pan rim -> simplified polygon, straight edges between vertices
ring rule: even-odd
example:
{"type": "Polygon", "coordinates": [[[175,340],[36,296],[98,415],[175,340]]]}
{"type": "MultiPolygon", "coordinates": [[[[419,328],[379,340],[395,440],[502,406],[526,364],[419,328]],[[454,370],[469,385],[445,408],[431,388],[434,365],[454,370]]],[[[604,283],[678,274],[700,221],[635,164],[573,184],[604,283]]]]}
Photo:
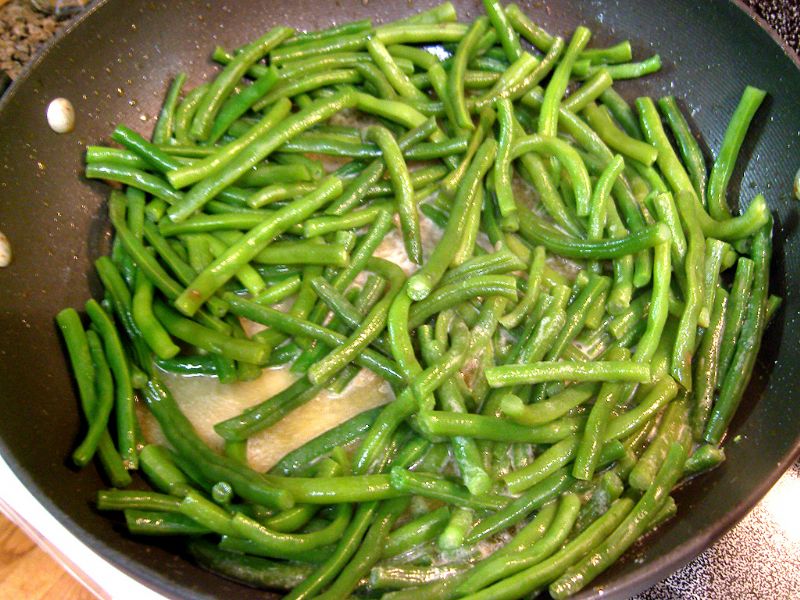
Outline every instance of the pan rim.
{"type": "MultiPolygon", "coordinates": [[[[574,597],[584,599],[606,596],[619,597],[631,595],[645,589],[656,579],[660,580],[687,564],[728,531],[755,507],[786,471],[800,456],[800,433],[766,477],[733,509],[724,514],[705,529],[697,531],[685,542],[641,568],[614,580],[600,592],[591,588],[574,597]]],[[[4,440],[0,436],[0,455],[20,482],[35,496],[40,505],[58,520],[67,530],[108,563],[128,576],[167,597],[180,597],[185,588],[139,562],[133,561],[124,553],[113,548],[86,530],[56,505],[33,480],[17,460],[4,440]]],[[[42,61],[64,38],[80,28],[99,11],[113,0],[100,0],[41,47],[0,99],[0,113],[17,95],[17,89],[25,84],[42,61]]],[[[752,19],[756,26],[764,31],[800,71],[800,55],[762,18],[742,0],[719,0],[719,4],[732,4],[752,19]]],[[[206,593],[192,591],[195,597],[210,598],[206,593]]]]}

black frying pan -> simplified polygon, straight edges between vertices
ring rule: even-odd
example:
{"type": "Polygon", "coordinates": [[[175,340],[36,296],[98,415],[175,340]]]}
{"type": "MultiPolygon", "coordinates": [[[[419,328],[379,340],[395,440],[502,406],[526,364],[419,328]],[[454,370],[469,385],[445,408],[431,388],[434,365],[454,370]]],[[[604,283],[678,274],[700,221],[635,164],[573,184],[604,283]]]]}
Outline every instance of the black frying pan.
{"type": "MultiPolygon", "coordinates": [[[[65,526],[121,569],[169,596],[224,597],[251,591],[195,567],[166,543],[151,545],[124,535],[121,526],[91,508],[96,490],[104,485],[93,466],[76,473],[66,462],[81,428],[75,395],[52,320],[63,306],[80,306],[99,287],[91,267],[92,260],[106,251],[109,231],[104,208],[107,187],[81,178],[84,145],[104,141],[116,123],[126,123],[149,134],[169,78],[180,70],[189,72],[192,86],[214,70],[206,58],[215,44],[236,47],[277,23],[309,29],[368,16],[380,22],[434,4],[430,1],[293,0],[289,2],[234,1],[221,3],[180,0],[157,2],[110,0],[95,7],[37,59],[0,102],[0,229],[10,238],[15,255],[13,265],[0,273],[0,452],[31,491],[65,526]],[[77,129],[70,135],[54,135],[45,123],[45,105],[57,95],[71,99],[77,111],[77,129]]],[[[757,373],[730,431],[741,440],[727,445],[728,461],[720,468],[691,482],[676,494],[680,514],[596,583],[613,597],[626,597],[657,581],[684,564],[738,520],[764,495],[800,450],[800,330],[795,317],[800,309],[800,235],[791,191],[792,177],[800,164],[800,73],[796,56],[778,45],[744,8],[725,0],[600,0],[575,2],[520,2],[533,18],[551,31],[564,35],[583,22],[595,32],[596,45],[631,38],[637,57],[660,52],[666,66],[659,75],[619,87],[627,96],[675,94],[692,113],[694,124],[711,148],[718,149],[727,122],[746,83],[769,90],[769,98],[756,118],[733,183],[746,202],[759,190],[765,192],[777,221],[772,290],[785,298],[785,305],[767,333],[757,373]]],[[[461,18],[475,18],[480,2],[457,2],[461,18]]]]}

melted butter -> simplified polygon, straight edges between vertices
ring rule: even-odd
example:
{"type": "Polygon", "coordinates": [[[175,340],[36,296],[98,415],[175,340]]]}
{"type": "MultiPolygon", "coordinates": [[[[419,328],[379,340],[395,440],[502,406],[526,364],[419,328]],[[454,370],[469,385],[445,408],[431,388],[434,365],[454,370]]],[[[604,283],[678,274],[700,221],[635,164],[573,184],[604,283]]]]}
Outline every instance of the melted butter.
{"type": "MultiPolygon", "coordinates": [[[[255,471],[266,471],[286,454],[328,430],[371,408],[385,404],[393,398],[390,386],[374,374],[363,369],[341,395],[324,390],[304,405],[291,412],[272,426],[249,438],[247,449],[248,462],[255,471]]],[[[214,450],[222,452],[223,440],[213,429],[214,424],[235,416],[273,396],[290,385],[297,377],[286,367],[265,369],[260,377],[253,381],[222,384],[214,377],[200,376],[182,376],[163,372],[162,377],[182,411],[192,424],[202,440],[214,450]]],[[[165,444],[166,440],[153,416],[144,409],[139,414],[143,433],[148,442],[165,444]]]]}

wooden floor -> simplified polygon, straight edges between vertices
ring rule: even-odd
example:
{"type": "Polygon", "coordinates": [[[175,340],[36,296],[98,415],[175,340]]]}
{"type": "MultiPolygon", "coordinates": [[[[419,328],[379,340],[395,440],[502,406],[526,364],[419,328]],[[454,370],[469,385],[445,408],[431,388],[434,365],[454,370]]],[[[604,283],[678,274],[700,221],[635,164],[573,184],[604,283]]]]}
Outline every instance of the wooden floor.
{"type": "Polygon", "coordinates": [[[0,512],[0,600],[35,600],[57,598],[61,600],[90,600],[95,597],[87,590],[47,554],[43,551],[22,531],[9,521],[0,512]]]}

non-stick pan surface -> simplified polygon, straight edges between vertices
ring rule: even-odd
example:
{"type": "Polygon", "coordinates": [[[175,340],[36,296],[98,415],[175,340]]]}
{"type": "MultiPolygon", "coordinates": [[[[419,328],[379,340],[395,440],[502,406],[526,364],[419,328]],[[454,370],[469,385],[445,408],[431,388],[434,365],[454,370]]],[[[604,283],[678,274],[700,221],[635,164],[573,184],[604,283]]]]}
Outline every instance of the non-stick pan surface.
{"type": "MultiPolygon", "coordinates": [[[[91,500],[104,483],[93,466],[77,472],[66,462],[81,429],[76,398],[53,322],[53,315],[64,306],[81,306],[91,293],[99,292],[91,261],[106,250],[109,234],[104,208],[107,187],[81,178],[85,145],[104,141],[119,122],[149,134],[170,76],[186,70],[193,86],[214,71],[207,58],[215,43],[234,48],[277,23],[310,29],[356,18],[390,19],[433,4],[429,1],[294,0],[287,2],[232,0],[228,2],[111,0],[96,7],[35,62],[0,103],[0,229],[10,238],[15,257],[12,266],[0,270],[0,452],[27,486],[68,528],[124,571],[169,596],[229,597],[246,589],[195,567],[166,543],[152,544],[126,536],[120,524],[94,511],[91,500]],[[52,133],[45,122],[46,103],[58,95],[71,99],[77,111],[77,130],[68,136],[52,133]]],[[[769,98],[756,118],[733,184],[747,203],[757,191],[764,191],[776,219],[772,290],[785,298],[785,305],[766,335],[758,371],[731,429],[724,466],[697,479],[676,494],[680,513],[651,540],[638,548],[597,583],[612,597],[625,597],[662,578],[685,563],[748,511],[786,469],[800,445],[800,329],[795,317],[800,311],[800,246],[795,205],[790,198],[792,176],[800,164],[800,73],[796,62],[742,8],[725,0],[613,0],[535,2],[519,3],[548,30],[566,36],[581,22],[594,30],[597,45],[630,38],[639,58],[659,51],[666,66],[659,75],[619,87],[630,100],[639,94],[678,96],[711,150],[719,147],[726,123],[747,83],[769,90],[769,98]]],[[[470,19],[481,12],[478,1],[456,2],[461,18],[470,19]]]]}

